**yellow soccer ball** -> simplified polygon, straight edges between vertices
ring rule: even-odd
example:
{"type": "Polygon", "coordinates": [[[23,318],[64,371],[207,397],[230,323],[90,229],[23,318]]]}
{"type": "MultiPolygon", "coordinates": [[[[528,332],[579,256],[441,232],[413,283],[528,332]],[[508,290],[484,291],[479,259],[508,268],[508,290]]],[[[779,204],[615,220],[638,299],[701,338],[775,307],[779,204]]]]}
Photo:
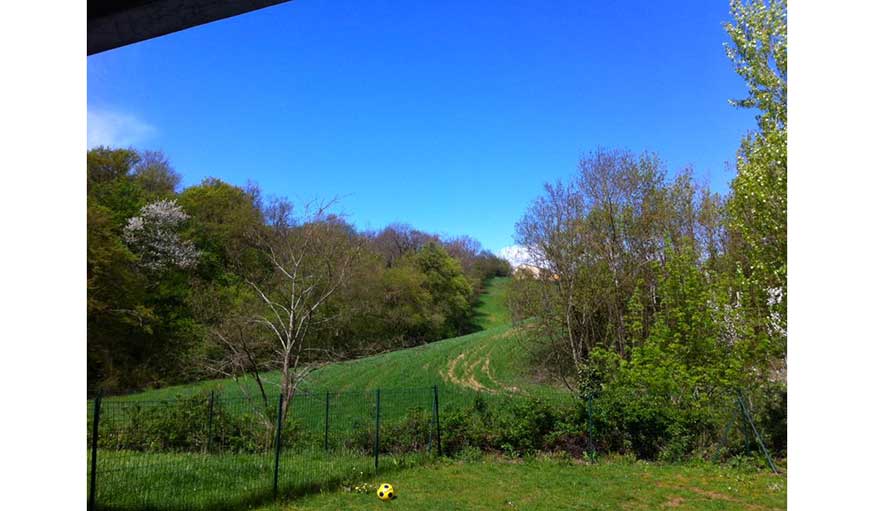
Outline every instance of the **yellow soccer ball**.
{"type": "Polygon", "coordinates": [[[391,500],[396,498],[396,494],[391,484],[384,483],[379,486],[377,490],[377,496],[380,500],[387,501],[391,500]]]}

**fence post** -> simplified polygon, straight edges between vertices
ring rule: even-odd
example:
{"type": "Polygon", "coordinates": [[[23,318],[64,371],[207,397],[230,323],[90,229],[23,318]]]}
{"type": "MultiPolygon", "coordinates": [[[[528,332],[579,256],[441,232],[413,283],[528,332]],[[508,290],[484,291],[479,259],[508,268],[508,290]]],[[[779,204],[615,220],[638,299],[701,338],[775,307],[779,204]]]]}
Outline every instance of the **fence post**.
{"type": "Polygon", "coordinates": [[[329,448],[328,440],[329,430],[329,414],[330,392],[326,390],[325,420],[324,443],[324,450],[327,452],[329,448]]]}
{"type": "Polygon", "coordinates": [[[208,415],[207,434],[206,453],[211,453],[212,435],[213,418],[214,402],[214,395],[215,393],[214,390],[210,392],[208,407],[208,415]]]}
{"type": "Polygon", "coordinates": [[[432,417],[429,424],[428,444],[427,451],[430,455],[432,452],[432,441],[433,431],[435,424],[436,409],[435,408],[435,399],[436,393],[432,393],[432,417]]]}
{"type": "Polygon", "coordinates": [[[283,404],[283,396],[280,392],[279,399],[279,404],[277,414],[276,428],[275,449],[273,492],[274,500],[278,497],[278,487],[279,469],[281,445],[282,410],[283,404]]]}
{"type": "Polygon", "coordinates": [[[92,428],[91,463],[91,478],[89,492],[88,509],[92,511],[95,507],[96,491],[97,456],[97,451],[99,428],[100,411],[102,398],[102,391],[98,391],[94,404],[94,414],[92,428]]]}
{"type": "Polygon", "coordinates": [[[433,388],[434,390],[434,406],[436,427],[437,443],[437,448],[438,456],[442,456],[441,435],[440,423],[439,416],[439,406],[438,389],[436,383],[433,388]]]}
{"type": "Polygon", "coordinates": [[[745,404],[742,392],[738,389],[738,402],[745,417],[761,450],[765,456],[770,467],[775,474],[779,473],[761,437],[756,428],[751,414],[745,404]]]}
{"type": "Polygon", "coordinates": [[[375,417],[376,425],[376,429],[374,449],[375,474],[378,474],[379,460],[380,432],[380,391],[378,388],[376,391],[376,413],[375,417]]]}

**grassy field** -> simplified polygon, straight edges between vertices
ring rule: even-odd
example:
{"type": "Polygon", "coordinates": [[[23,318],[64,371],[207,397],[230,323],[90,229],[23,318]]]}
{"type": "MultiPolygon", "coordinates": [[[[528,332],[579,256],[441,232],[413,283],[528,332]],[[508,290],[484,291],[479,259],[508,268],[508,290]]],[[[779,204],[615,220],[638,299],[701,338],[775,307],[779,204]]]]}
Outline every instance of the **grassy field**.
{"type": "Polygon", "coordinates": [[[356,493],[354,486],[299,498],[289,502],[266,507],[261,511],[372,510],[544,510],[642,510],[665,509],[692,510],[774,510],[786,508],[786,476],[763,471],[745,470],[707,464],[666,465],[616,460],[590,465],[545,458],[518,460],[490,458],[481,461],[467,462],[460,461],[439,463],[411,468],[397,473],[365,478],[357,486],[367,485],[367,493],[356,493]],[[393,484],[399,498],[384,504],[375,497],[374,488],[383,481],[393,484]]]}
{"type": "MultiPolygon", "coordinates": [[[[243,454],[153,453],[100,450],[97,458],[113,469],[99,471],[96,500],[101,509],[220,510],[250,509],[273,499],[274,452],[243,454]]],[[[329,455],[319,450],[298,452],[284,452],[280,458],[279,495],[282,499],[290,499],[297,495],[333,489],[372,476],[375,470],[372,456],[364,453],[333,451],[329,455]]],[[[399,456],[386,456],[381,460],[380,474],[388,476],[403,468],[422,463],[431,458],[424,453],[399,456]]]]}
{"type": "MultiPolygon", "coordinates": [[[[468,335],[439,341],[425,345],[364,358],[327,365],[311,373],[303,389],[314,393],[352,391],[382,388],[429,387],[435,384],[457,396],[471,395],[475,393],[533,396],[551,400],[567,398],[567,391],[561,387],[534,382],[528,372],[528,355],[525,349],[525,327],[512,327],[505,299],[510,278],[495,278],[490,281],[476,308],[475,323],[481,330],[468,335]]],[[[128,401],[167,399],[204,390],[219,389],[226,396],[233,399],[240,396],[239,384],[229,380],[213,380],[190,385],[158,389],[111,399],[128,401]]],[[[265,374],[264,379],[269,382],[279,381],[278,372],[265,374]]],[[[247,382],[251,387],[254,393],[254,382],[247,382]]]]}

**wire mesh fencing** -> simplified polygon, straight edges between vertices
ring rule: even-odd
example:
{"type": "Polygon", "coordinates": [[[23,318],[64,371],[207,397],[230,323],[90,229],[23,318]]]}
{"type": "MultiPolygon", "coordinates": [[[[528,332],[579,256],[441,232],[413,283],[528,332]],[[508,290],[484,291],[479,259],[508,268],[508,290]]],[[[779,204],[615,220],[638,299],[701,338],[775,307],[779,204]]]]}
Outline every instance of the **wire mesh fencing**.
{"type": "Polygon", "coordinates": [[[469,449],[517,455],[537,451],[556,451],[595,462],[599,453],[630,453],[645,459],[682,459],[692,453],[718,461],[761,453],[771,470],[778,471],[771,454],[785,452],[785,390],[775,398],[763,389],[742,392],[736,388],[697,394],[652,393],[629,400],[625,394],[591,395],[582,400],[570,394],[560,403],[531,397],[445,389],[435,387],[334,392],[298,392],[286,403],[276,394],[205,393],[181,395],[174,399],[148,401],[131,398],[96,399],[88,403],[88,499],[91,509],[148,510],[242,509],[273,500],[340,486],[349,488],[382,472],[418,464],[438,454],[454,455],[469,449]]]}
{"type": "Polygon", "coordinates": [[[153,509],[157,510],[238,509],[270,500],[339,485],[417,462],[440,452],[438,391],[436,387],[346,392],[298,392],[285,404],[279,396],[227,397],[216,392],[162,401],[132,401],[121,399],[96,399],[88,404],[88,492],[90,509],[153,509]]]}

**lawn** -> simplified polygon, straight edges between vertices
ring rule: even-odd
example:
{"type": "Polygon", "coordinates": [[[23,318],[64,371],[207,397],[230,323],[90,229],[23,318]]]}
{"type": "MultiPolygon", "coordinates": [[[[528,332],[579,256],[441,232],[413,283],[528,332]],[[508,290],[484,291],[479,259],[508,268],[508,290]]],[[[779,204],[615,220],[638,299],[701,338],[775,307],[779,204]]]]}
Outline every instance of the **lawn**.
{"type": "MultiPolygon", "coordinates": [[[[252,454],[151,453],[100,450],[96,500],[100,509],[131,510],[230,510],[247,509],[273,500],[274,453],[270,451],[252,454]]],[[[324,452],[319,449],[281,453],[278,489],[281,499],[290,499],[302,494],[331,489],[374,475],[374,458],[368,453],[345,451],[324,452]]],[[[431,457],[425,453],[396,456],[386,455],[380,459],[380,474],[394,474],[402,468],[427,462],[431,457]]]]}
{"type": "Polygon", "coordinates": [[[470,462],[443,462],[409,469],[379,477],[367,477],[357,484],[368,483],[370,490],[382,482],[391,482],[399,497],[390,503],[379,502],[374,492],[356,493],[352,487],[307,496],[262,508],[263,511],[370,510],[544,510],[641,510],[664,509],[691,510],[777,510],[786,508],[786,476],[758,470],[734,468],[704,463],[673,465],[625,461],[616,459],[591,465],[542,457],[537,459],[513,460],[494,458],[470,462]]]}

